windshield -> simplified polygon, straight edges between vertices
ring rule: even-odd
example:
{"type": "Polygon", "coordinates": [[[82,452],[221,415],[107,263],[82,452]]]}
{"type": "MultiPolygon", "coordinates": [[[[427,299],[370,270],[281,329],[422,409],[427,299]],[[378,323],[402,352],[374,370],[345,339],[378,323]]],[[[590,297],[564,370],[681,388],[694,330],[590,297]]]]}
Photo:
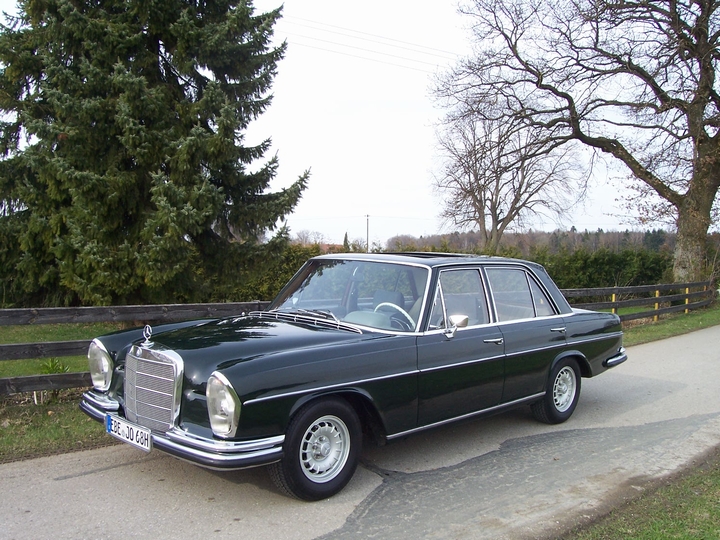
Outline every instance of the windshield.
{"type": "Polygon", "coordinates": [[[351,260],[312,260],[307,263],[270,306],[270,310],[301,312],[310,312],[319,316],[330,317],[353,324],[386,330],[405,332],[415,331],[419,321],[423,298],[426,290],[429,272],[427,268],[401,264],[351,260]]]}

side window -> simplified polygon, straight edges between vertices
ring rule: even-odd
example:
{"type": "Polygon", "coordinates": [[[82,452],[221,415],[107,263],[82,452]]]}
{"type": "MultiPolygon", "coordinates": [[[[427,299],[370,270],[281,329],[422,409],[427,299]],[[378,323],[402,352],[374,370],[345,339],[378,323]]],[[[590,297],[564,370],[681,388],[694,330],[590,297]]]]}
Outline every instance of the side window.
{"type": "Polygon", "coordinates": [[[524,270],[517,268],[487,268],[486,271],[491,291],[493,295],[499,322],[527,318],[551,316],[556,313],[550,300],[533,278],[528,276],[524,270]]]}
{"type": "Polygon", "coordinates": [[[486,268],[486,273],[494,300],[499,322],[535,317],[535,312],[533,301],[525,271],[518,268],[486,268]]]}
{"type": "Polygon", "coordinates": [[[468,326],[489,323],[489,318],[485,295],[479,271],[475,269],[463,269],[461,270],[446,270],[441,273],[433,304],[430,321],[430,328],[446,328],[450,326],[449,318],[456,315],[468,317],[468,326]]]}
{"type": "Polygon", "coordinates": [[[551,316],[556,314],[551,302],[550,301],[547,296],[539,286],[533,279],[529,280],[534,303],[536,315],[538,317],[551,316]]]}

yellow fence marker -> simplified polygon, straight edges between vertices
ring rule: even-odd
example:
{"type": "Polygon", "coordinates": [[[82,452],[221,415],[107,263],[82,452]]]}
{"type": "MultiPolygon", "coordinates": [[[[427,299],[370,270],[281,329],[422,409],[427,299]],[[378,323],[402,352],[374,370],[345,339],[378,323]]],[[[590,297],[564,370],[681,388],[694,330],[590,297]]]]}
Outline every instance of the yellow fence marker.
{"type": "MultiPolygon", "coordinates": [[[[655,314],[653,318],[654,322],[657,322],[659,319],[659,315],[655,314]]],[[[657,290],[655,292],[655,296],[657,299],[660,295],[660,292],[661,291],[657,290]]],[[[655,311],[658,311],[659,309],[659,303],[656,302],[655,305],[655,311]]]]}

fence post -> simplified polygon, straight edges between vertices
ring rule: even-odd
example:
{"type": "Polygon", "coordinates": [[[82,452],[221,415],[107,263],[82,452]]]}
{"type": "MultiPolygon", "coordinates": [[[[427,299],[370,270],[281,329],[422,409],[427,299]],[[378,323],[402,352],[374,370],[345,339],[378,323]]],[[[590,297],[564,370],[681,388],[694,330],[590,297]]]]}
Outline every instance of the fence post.
{"type": "MultiPolygon", "coordinates": [[[[611,310],[611,311],[613,314],[617,314],[617,310],[618,311],[616,306],[613,306],[611,310]]],[[[613,293],[611,299],[611,300],[614,304],[616,301],[616,293],[613,293]]]]}
{"type": "MultiPolygon", "coordinates": [[[[686,297],[685,301],[686,307],[689,303],[689,295],[688,297],[690,291],[689,287],[686,287],[685,290],[686,297]]],[[[684,312],[686,314],[690,313],[689,312],[689,309],[686,308],[684,312]]]]}
{"type": "MultiPolygon", "coordinates": [[[[656,313],[658,311],[660,306],[658,301],[655,304],[655,309],[656,313]]],[[[655,314],[653,318],[654,322],[657,322],[659,319],[659,315],[655,314]]],[[[657,299],[660,295],[660,292],[661,291],[657,290],[655,292],[655,296],[657,299]]]]}

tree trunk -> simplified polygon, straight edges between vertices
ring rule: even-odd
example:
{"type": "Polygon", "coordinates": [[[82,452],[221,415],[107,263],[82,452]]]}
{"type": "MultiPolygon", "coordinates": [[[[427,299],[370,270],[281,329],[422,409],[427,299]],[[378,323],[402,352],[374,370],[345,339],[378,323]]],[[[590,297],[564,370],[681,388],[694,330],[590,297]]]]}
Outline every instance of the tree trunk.
{"type": "Polygon", "coordinates": [[[705,198],[694,196],[698,193],[688,193],[684,199],[683,204],[678,210],[677,227],[677,236],[674,254],[673,274],[675,282],[688,282],[701,281],[707,278],[706,271],[706,248],[707,234],[711,221],[710,213],[714,195],[705,194],[705,198]]]}

